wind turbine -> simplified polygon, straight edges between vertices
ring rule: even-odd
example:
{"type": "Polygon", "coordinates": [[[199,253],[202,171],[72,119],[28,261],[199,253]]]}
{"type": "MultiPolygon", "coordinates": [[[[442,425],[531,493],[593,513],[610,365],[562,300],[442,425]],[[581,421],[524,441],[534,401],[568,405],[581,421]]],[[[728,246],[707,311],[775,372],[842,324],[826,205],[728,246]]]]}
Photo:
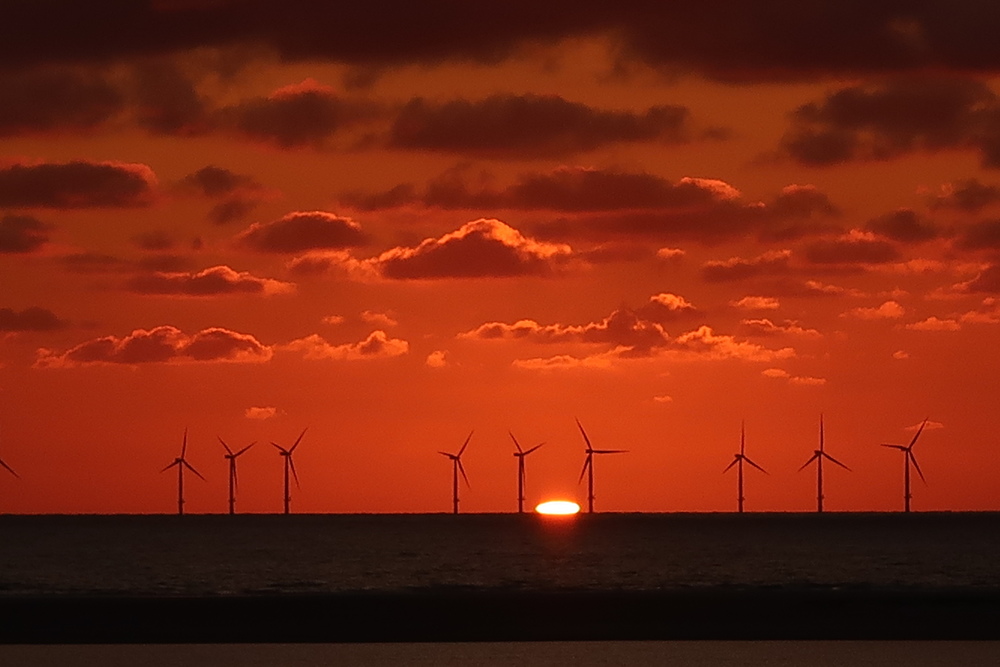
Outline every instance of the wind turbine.
{"type": "Polygon", "coordinates": [[[588,474],[588,513],[594,513],[594,473],[593,456],[596,454],[604,454],[625,453],[629,450],[602,450],[594,449],[580,421],[576,418],[576,422],[586,443],[586,456],[582,471],[579,479],[578,484],[582,481],[585,474],[588,474]]]}
{"type": "Polygon", "coordinates": [[[271,444],[278,449],[280,454],[284,459],[284,514],[289,514],[291,498],[290,494],[289,477],[289,471],[291,471],[298,489],[299,487],[299,482],[292,457],[294,451],[300,443],[307,429],[304,429],[291,447],[286,449],[273,442],[271,444]]]}
{"type": "Polygon", "coordinates": [[[453,462],[453,514],[459,514],[459,490],[458,475],[461,474],[467,486],[470,487],[467,476],[461,461],[461,457],[469,443],[474,431],[469,433],[469,435],[460,449],[457,454],[453,454],[441,451],[437,452],[447,457],[453,462]]]}
{"type": "Polygon", "coordinates": [[[523,513],[524,490],[525,472],[525,463],[524,458],[529,454],[538,449],[545,443],[541,443],[527,450],[523,450],[513,434],[510,431],[509,434],[513,441],[517,450],[513,455],[518,459],[518,513],[523,513]]]}
{"type": "Polygon", "coordinates": [[[237,475],[237,467],[236,458],[256,444],[255,442],[234,453],[221,437],[217,437],[227,452],[223,457],[229,461],[229,515],[235,514],[235,492],[238,484],[237,475]]]}
{"type": "Polygon", "coordinates": [[[821,413],[820,418],[819,443],[819,449],[815,450],[813,456],[804,464],[800,467],[799,471],[805,468],[814,461],[816,461],[817,467],[817,512],[823,513],[823,476],[822,467],[824,458],[849,471],[852,469],[835,459],[824,451],[824,438],[823,417],[821,413]]]}
{"type": "Polygon", "coordinates": [[[901,450],[904,454],[904,511],[908,513],[910,509],[911,494],[910,489],[910,468],[911,462],[923,482],[927,483],[913,453],[912,449],[927,423],[929,418],[925,418],[907,447],[895,444],[883,444],[881,446],[901,450]]]}
{"type": "Polygon", "coordinates": [[[743,467],[744,462],[767,474],[767,471],[747,457],[745,454],[745,422],[741,422],[740,452],[735,455],[733,460],[722,472],[726,472],[735,465],[737,466],[738,482],[738,512],[743,514],[744,508],[744,501],[743,482],[744,480],[743,467]]]}
{"type": "Polygon", "coordinates": [[[164,472],[176,466],[178,470],[178,514],[183,516],[184,510],[184,499],[183,495],[184,483],[184,469],[186,468],[203,480],[205,479],[202,475],[187,462],[185,458],[187,443],[187,428],[185,428],[181,453],[179,457],[174,459],[174,461],[160,471],[164,472]]]}

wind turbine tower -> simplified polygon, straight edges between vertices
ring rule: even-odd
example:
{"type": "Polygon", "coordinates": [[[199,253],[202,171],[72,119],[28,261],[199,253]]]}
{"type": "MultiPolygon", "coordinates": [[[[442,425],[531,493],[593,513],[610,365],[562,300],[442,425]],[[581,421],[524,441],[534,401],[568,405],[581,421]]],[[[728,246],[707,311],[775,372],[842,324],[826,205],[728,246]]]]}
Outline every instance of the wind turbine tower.
{"type": "Polygon", "coordinates": [[[235,514],[235,493],[238,485],[237,474],[237,458],[257,443],[253,443],[234,453],[230,448],[225,441],[218,437],[219,440],[227,452],[223,457],[228,460],[229,468],[229,515],[235,514]]]}
{"type": "Polygon", "coordinates": [[[744,513],[744,473],[743,466],[744,462],[767,474],[767,471],[747,457],[745,453],[745,422],[741,422],[740,452],[735,455],[733,461],[724,469],[724,473],[734,466],[737,466],[738,492],[738,513],[744,513]]]}
{"type": "Polygon", "coordinates": [[[904,512],[909,513],[911,500],[910,481],[910,468],[911,464],[917,472],[924,484],[926,481],[914,455],[912,449],[927,423],[929,418],[924,419],[908,446],[882,443],[882,446],[899,450],[904,453],[904,512]]]}
{"type": "Polygon", "coordinates": [[[470,485],[464,467],[461,461],[461,457],[468,445],[470,441],[474,431],[469,433],[469,435],[460,449],[457,454],[440,451],[438,453],[448,458],[452,461],[453,473],[453,482],[452,486],[453,494],[453,514],[459,514],[459,489],[458,476],[460,472],[468,488],[470,485]]]}
{"type": "Polygon", "coordinates": [[[184,469],[186,468],[203,480],[206,479],[194,468],[188,463],[185,457],[187,444],[187,430],[185,427],[181,453],[179,457],[175,458],[173,462],[160,471],[164,472],[176,466],[178,470],[178,515],[184,515],[184,469]]]}
{"type": "Polygon", "coordinates": [[[544,443],[539,444],[527,450],[522,449],[514,435],[510,431],[509,434],[515,445],[517,451],[513,455],[518,459],[518,513],[523,513],[525,472],[525,456],[540,448],[544,443]]]}
{"type": "Polygon", "coordinates": [[[290,494],[289,471],[294,478],[297,488],[299,488],[299,482],[292,457],[295,450],[299,445],[307,429],[304,429],[291,447],[286,449],[273,442],[271,444],[278,449],[280,454],[284,460],[283,482],[284,484],[283,513],[287,515],[290,513],[290,506],[291,498],[290,494]]]}
{"type": "Polygon", "coordinates": [[[593,459],[594,455],[621,453],[625,453],[629,450],[602,450],[594,449],[580,421],[576,418],[576,422],[586,444],[586,455],[585,462],[578,483],[582,482],[584,475],[588,475],[588,513],[594,513],[594,468],[593,459]]]}
{"type": "Polygon", "coordinates": [[[824,497],[823,492],[823,462],[824,458],[841,467],[849,471],[851,469],[825,452],[824,449],[824,434],[823,417],[821,413],[820,418],[819,443],[819,449],[815,450],[813,456],[804,464],[800,467],[799,471],[805,468],[814,461],[817,463],[817,512],[822,514],[824,497]]]}

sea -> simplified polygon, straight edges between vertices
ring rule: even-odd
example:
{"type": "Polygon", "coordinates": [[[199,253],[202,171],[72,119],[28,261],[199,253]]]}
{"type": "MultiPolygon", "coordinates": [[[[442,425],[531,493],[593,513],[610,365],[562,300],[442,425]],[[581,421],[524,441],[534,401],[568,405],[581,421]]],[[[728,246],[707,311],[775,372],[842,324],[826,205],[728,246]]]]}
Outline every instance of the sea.
{"type": "MultiPolygon", "coordinates": [[[[60,515],[0,516],[0,597],[119,596],[165,597],[295,595],[415,591],[707,591],[734,588],[778,590],[895,589],[1000,590],[1000,513],[941,513],[840,513],[679,514],[619,513],[549,517],[532,514],[210,515],[60,515]]],[[[1000,664],[1000,642],[986,641],[537,641],[503,642],[158,644],[154,645],[0,645],[0,666],[145,665],[206,665],[289,666],[410,664],[415,665],[885,665],[1000,664]]]]}

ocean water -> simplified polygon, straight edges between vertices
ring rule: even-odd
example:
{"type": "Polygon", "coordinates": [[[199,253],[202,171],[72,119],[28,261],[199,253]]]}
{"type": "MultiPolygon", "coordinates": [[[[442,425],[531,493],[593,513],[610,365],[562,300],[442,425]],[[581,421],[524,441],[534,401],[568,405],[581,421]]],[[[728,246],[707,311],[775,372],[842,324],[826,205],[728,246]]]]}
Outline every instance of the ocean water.
{"type": "Polygon", "coordinates": [[[319,593],[437,589],[540,590],[665,590],[704,587],[871,587],[1000,588],[1000,513],[874,514],[602,514],[555,518],[532,515],[376,515],[0,516],[0,596],[37,595],[141,595],[166,596],[319,593]]]}

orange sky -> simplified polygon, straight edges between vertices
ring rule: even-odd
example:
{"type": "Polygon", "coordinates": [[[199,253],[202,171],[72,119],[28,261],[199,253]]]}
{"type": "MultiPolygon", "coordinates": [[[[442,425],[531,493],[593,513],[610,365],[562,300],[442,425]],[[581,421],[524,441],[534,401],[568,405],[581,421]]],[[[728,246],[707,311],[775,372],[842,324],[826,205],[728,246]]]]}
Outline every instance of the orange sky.
{"type": "Polygon", "coordinates": [[[260,443],[240,458],[240,512],[281,511],[281,461],[270,440],[286,446],[309,427],[294,459],[303,485],[292,493],[297,512],[421,512],[450,510],[451,452],[475,431],[463,460],[472,485],[461,493],[464,512],[512,511],[516,506],[516,465],[508,429],[526,446],[547,442],[527,459],[527,503],[562,496],[585,503],[579,417],[596,447],[630,451],[597,459],[597,509],[611,511],[723,511],[735,509],[736,475],[721,473],[738,449],[741,420],[746,420],[748,454],[771,474],[747,470],[747,510],[797,511],[815,508],[815,473],[797,470],[817,445],[819,414],[825,414],[827,450],[853,470],[827,469],[828,510],[895,510],[902,506],[902,454],[879,443],[907,443],[924,417],[931,419],[914,450],[928,483],[913,480],[916,510],[996,510],[998,330],[1000,323],[1000,62],[994,46],[1000,11],[987,2],[943,2],[904,12],[853,1],[834,5],[718,2],[650,9],[646,3],[507,3],[495,9],[438,0],[392,11],[373,3],[338,12],[299,2],[193,1],[45,3],[10,3],[0,37],[0,455],[21,477],[0,473],[0,512],[172,512],[176,506],[175,476],[159,471],[179,454],[184,428],[189,429],[188,461],[208,479],[187,478],[187,512],[226,511],[226,463],[218,435],[234,447],[260,443]]]}

